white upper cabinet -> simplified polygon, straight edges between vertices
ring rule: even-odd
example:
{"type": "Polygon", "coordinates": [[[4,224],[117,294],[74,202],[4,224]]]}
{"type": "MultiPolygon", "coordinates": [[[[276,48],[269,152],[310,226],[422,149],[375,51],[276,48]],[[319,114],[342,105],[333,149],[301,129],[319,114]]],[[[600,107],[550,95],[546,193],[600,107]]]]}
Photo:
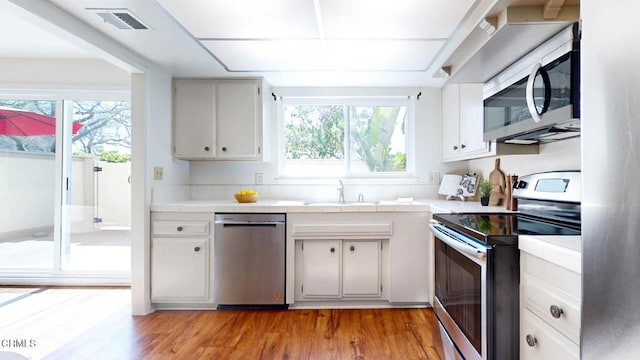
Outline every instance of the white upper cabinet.
{"type": "Polygon", "coordinates": [[[175,79],[174,84],[174,119],[175,157],[182,159],[205,160],[262,160],[262,81],[258,79],[228,80],[204,79],[175,79]]]}
{"type": "Polygon", "coordinates": [[[483,98],[482,94],[483,84],[453,84],[445,86],[442,90],[442,155],[443,161],[452,161],[472,158],[479,156],[488,155],[490,148],[488,142],[483,141],[483,98]]]}
{"type": "Polygon", "coordinates": [[[208,80],[175,80],[174,85],[174,131],[175,153],[176,158],[203,159],[213,159],[216,155],[216,89],[215,82],[208,80]]]}
{"type": "Polygon", "coordinates": [[[221,159],[237,159],[256,160],[261,156],[261,146],[260,139],[262,134],[261,130],[262,114],[262,105],[259,82],[254,80],[229,80],[227,81],[218,81],[216,85],[217,89],[216,95],[217,111],[217,157],[221,159]]]}

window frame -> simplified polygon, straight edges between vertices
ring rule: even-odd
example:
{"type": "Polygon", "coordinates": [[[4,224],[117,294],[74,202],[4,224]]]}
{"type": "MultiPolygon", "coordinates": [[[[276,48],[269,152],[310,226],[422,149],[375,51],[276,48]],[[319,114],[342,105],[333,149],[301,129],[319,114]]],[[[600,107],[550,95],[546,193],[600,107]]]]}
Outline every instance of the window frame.
{"type": "Polygon", "coordinates": [[[346,178],[365,179],[404,179],[415,178],[415,97],[409,96],[305,96],[301,97],[281,97],[277,103],[277,114],[278,134],[277,138],[278,156],[278,179],[286,180],[290,179],[303,180],[342,179],[346,178]],[[297,173],[288,173],[286,168],[285,149],[285,113],[284,108],[289,105],[339,105],[343,106],[344,119],[345,123],[344,162],[343,173],[320,176],[315,175],[307,176],[297,173]],[[351,141],[349,133],[350,127],[350,107],[371,107],[374,106],[406,106],[405,140],[406,154],[406,171],[402,172],[351,172],[350,168],[351,158],[351,141]]]}

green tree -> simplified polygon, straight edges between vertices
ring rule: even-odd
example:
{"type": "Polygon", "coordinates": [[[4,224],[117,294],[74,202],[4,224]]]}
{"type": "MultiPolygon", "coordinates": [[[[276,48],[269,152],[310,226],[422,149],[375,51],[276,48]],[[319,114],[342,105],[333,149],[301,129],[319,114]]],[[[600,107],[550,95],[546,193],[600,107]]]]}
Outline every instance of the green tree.
{"type": "MultiPolygon", "coordinates": [[[[287,159],[345,159],[345,132],[344,105],[292,105],[285,107],[286,116],[285,129],[285,155],[287,159]]],[[[406,171],[406,153],[399,151],[392,153],[392,139],[399,119],[404,132],[404,113],[401,106],[367,106],[361,107],[349,106],[350,125],[349,130],[352,158],[364,160],[370,172],[406,171]]]]}
{"type": "Polygon", "coordinates": [[[285,128],[286,145],[285,146],[286,158],[291,159],[344,159],[344,122],[343,107],[339,105],[296,105],[286,107],[285,111],[290,112],[285,128]]]}
{"type": "MultiPolygon", "coordinates": [[[[369,171],[374,172],[403,171],[406,169],[406,154],[401,152],[392,153],[391,143],[401,107],[395,106],[376,106],[374,107],[350,107],[350,113],[351,122],[350,127],[350,135],[352,142],[352,149],[367,165],[369,171]]],[[[404,119],[402,121],[404,125],[404,119]]]]}

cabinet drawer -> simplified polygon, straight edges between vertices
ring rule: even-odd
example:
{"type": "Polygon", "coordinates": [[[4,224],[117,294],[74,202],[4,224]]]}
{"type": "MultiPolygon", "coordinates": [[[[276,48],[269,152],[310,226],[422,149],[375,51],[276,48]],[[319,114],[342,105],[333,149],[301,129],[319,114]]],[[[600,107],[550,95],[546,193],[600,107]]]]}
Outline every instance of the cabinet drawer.
{"type": "Polygon", "coordinates": [[[521,251],[521,265],[522,273],[535,277],[556,288],[576,299],[581,299],[581,276],[580,274],[559,266],[527,253],[521,251]]]}
{"type": "Polygon", "coordinates": [[[152,229],[153,235],[179,236],[190,235],[195,235],[200,236],[209,234],[209,222],[203,221],[161,221],[157,220],[152,222],[152,229]]]}
{"type": "Polygon", "coordinates": [[[550,326],[531,312],[527,310],[523,310],[521,316],[522,328],[520,334],[520,358],[523,360],[537,360],[541,359],[550,360],[564,360],[579,359],[579,346],[550,326]],[[531,344],[526,341],[528,336],[531,344]]]}
{"type": "Polygon", "coordinates": [[[576,343],[579,343],[581,318],[580,300],[570,296],[563,291],[546,283],[538,278],[525,273],[522,279],[521,297],[524,307],[537,315],[542,319],[576,343]]]}

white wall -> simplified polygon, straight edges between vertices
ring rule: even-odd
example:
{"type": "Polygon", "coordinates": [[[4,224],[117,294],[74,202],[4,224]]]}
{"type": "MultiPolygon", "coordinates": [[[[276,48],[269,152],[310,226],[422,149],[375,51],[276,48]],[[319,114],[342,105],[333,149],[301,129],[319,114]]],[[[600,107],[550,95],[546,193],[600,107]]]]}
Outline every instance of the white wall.
{"type": "MultiPolygon", "coordinates": [[[[539,154],[527,155],[520,155],[498,156],[500,159],[500,168],[505,175],[511,174],[520,176],[538,172],[561,170],[581,170],[581,152],[580,137],[577,138],[564,140],[547,144],[540,145],[540,150],[539,154]]],[[[469,161],[469,171],[478,173],[479,176],[488,177],[490,172],[494,169],[496,156],[469,161]]]]}
{"type": "Polygon", "coordinates": [[[23,58],[0,58],[0,82],[5,86],[17,85],[19,87],[42,85],[59,87],[75,86],[130,87],[130,73],[123,70],[105,61],[96,59],[45,59],[23,58]]]}
{"type": "MultiPolygon", "coordinates": [[[[345,196],[347,201],[355,201],[360,193],[364,194],[366,200],[386,200],[410,196],[418,198],[436,197],[438,185],[427,185],[429,172],[466,171],[466,163],[444,164],[440,162],[440,114],[441,110],[440,89],[436,88],[273,88],[268,93],[274,92],[278,97],[295,96],[415,96],[421,91],[421,99],[416,101],[415,114],[415,129],[416,169],[414,178],[386,180],[345,179],[345,196]]],[[[196,200],[233,199],[232,194],[239,189],[249,187],[261,192],[263,198],[315,200],[330,200],[337,197],[336,187],[337,179],[318,180],[310,181],[278,178],[278,160],[276,107],[271,103],[270,118],[265,119],[265,139],[273,146],[264,146],[270,154],[265,154],[270,162],[219,162],[193,161],[190,168],[191,184],[190,198],[196,200]],[[264,185],[254,185],[255,172],[264,173],[264,185]]]]}
{"type": "Polygon", "coordinates": [[[170,74],[158,69],[154,69],[148,73],[148,115],[146,128],[148,132],[147,157],[148,174],[152,188],[152,202],[175,201],[188,199],[189,169],[190,165],[188,161],[178,160],[173,157],[172,142],[172,79],[170,74]],[[163,180],[157,180],[153,179],[153,167],[163,167],[163,180]]]}
{"type": "Polygon", "coordinates": [[[171,125],[172,121],[171,100],[172,79],[170,74],[158,68],[152,67],[143,74],[132,74],[132,128],[133,143],[132,152],[132,273],[131,277],[132,291],[132,314],[143,315],[153,311],[150,301],[150,204],[155,195],[163,200],[178,200],[186,198],[189,169],[189,162],[173,159],[171,147],[171,125]],[[160,181],[153,180],[153,169],[156,165],[164,168],[164,180],[160,181]]]}

